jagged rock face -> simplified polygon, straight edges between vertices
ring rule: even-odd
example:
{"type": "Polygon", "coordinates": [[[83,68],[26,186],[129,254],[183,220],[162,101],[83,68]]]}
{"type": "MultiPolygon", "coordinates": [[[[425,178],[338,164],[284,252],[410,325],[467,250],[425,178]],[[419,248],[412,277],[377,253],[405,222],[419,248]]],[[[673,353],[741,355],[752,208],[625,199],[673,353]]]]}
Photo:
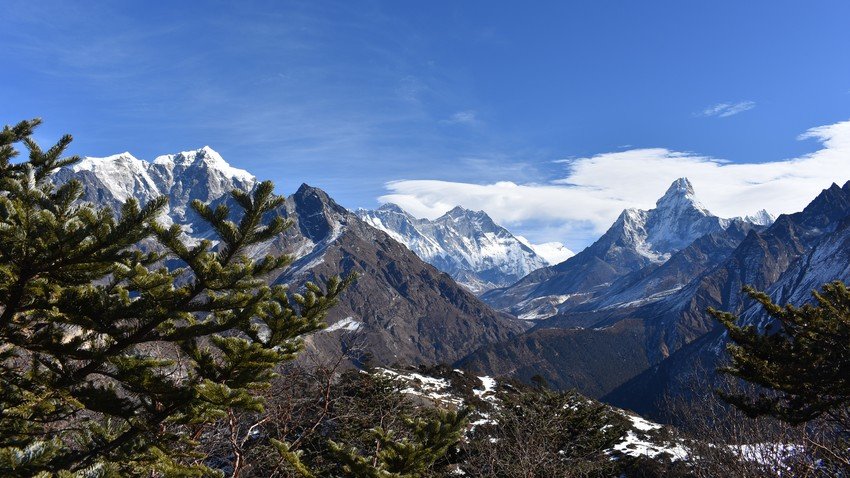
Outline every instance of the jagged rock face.
{"type": "MultiPolygon", "coordinates": [[[[421,258],[441,270],[448,273],[471,291],[478,293],[497,287],[509,285],[536,269],[549,265],[548,261],[534,250],[534,246],[519,238],[495,223],[486,213],[457,207],[433,221],[415,218],[394,204],[387,204],[376,210],[358,210],[358,216],[367,223],[390,234],[393,238],[404,244],[421,258]]],[[[546,247],[558,247],[550,244],[546,247]]]]}
{"type": "MultiPolygon", "coordinates": [[[[307,346],[321,358],[334,357],[355,347],[361,349],[354,357],[370,356],[373,365],[451,363],[481,346],[510,338],[525,329],[524,324],[485,305],[445,274],[427,264],[387,234],[368,225],[318,189],[303,185],[296,193],[288,197],[277,212],[291,220],[294,225],[278,237],[254,247],[248,254],[257,257],[270,253],[290,253],[297,259],[287,271],[271,280],[298,288],[308,279],[320,283],[332,276],[357,272],[361,277],[342,297],[328,318],[329,328],[308,338],[307,346]]],[[[194,199],[212,203],[227,202],[236,209],[228,192],[235,188],[250,190],[257,182],[249,173],[230,166],[209,147],[194,151],[159,157],[152,163],[134,158],[128,153],[104,158],[90,158],[56,173],[54,180],[59,183],[72,179],[80,180],[86,188],[84,200],[116,208],[132,195],[144,202],[161,195],[169,196],[169,207],[162,220],[183,225],[187,240],[210,236],[209,228],[188,207],[194,199]]]]}
{"type": "MultiPolygon", "coordinates": [[[[827,235],[802,257],[796,260],[792,265],[769,290],[771,296],[774,301],[781,304],[789,303],[798,305],[812,301],[812,291],[819,290],[822,285],[837,280],[841,280],[850,283],[850,217],[842,220],[835,231],[827,235]]],[[[755,310],[750,309],[744,316],[745,320],[752,318],[751,322],[756,323],[761,314],[754,314],[755,310]]]]}
{"type": "Polygon", "coordinates": [[[509,287],[488,292],[481,296],[485,301],[498,308],[510,311],[518,316],[538,319],[546,317],[559,310],[589,301],[617,279],[651,265],[664,263],[674,253],[684,248],[700,237],[726,229],[733,221],[715,217],[696,201],[691,183],[683,177],[674,182],[652,210],[626,209],[599,240],[573,257],[558,265],[536,271],[509,287]],[[550,313],[541,313],[534,300],[546,297],[563,298],[550,313]]]}

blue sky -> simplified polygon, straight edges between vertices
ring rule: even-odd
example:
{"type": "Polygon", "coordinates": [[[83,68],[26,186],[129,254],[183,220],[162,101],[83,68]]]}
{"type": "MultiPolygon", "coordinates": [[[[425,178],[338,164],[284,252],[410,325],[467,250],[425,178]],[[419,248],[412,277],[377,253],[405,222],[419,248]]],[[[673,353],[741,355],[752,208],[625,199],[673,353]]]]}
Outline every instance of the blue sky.
{"type": "Polygon", "coordinates": [[[0,77],[0,122],[6,124],[38,115],[46,120],[37,137],[45,144],[67,131],[75,135],[73,154],[103,156],[127,150],[141,158],[210,145],[232,164],[276,182],[280,193],[291,193],[302,181],[324,188],[345,207],[372,207],[391,198],[419,215],[433,215],[454,204],[486,209],[498,220],[536,241],[558,240],[578,249],[598,234],[623,206],[650,207],[672,177],[694,170],[714,171],[693,180],[708,206],[720,214],[746,213],[765,207],[775,213],[792,211],[823,187],[850,179],[850,169],[842,158],[849,134],[841,123],[850,119],[850,2],[630,2],[409,2],[52,2],[6,1],[0,21],[0,58],[6,72],[0,77]],[[609,173],[629,172],[633,166],[638,186],[622,187],[605,180],[609,173]],[[754,190],[737,188],[751,173],[760,178],[754,190]],[[515,207],[525,196],[536,198],[532,209],[515,207]],[[798,172],[811,153],[821,160],[798,172]],[[597,193],[590,204],[572,193],[597,193]],[[657,182],[639,175],[656,168],[657,182]],[[813,127],[830,127],[807,136],[799,138],[813,127]],[[505,195],[511,184],[524,189],[505,195]],[[729,168],[758,163],[761,168],[729,168]]]}

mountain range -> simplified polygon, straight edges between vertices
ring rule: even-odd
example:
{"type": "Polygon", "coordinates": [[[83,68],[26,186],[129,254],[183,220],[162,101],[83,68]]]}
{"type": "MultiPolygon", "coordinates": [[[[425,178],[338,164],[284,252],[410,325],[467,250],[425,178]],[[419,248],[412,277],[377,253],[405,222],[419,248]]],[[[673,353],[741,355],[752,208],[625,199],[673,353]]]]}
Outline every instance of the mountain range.
{"type": "MultiPolygon", "coordinates": [[[[307,281],[321,282],[332,276],[357,272],[360,277],[343,296],[328,318],[329,328],[306,339],[308,347],[321,357],[332,357],[344,352],[355,361],[370,360],[374,365],[452,363],[484,344],[508,339],[526,328],[524,324],[507,314],[493,310],[443,272],[426,263],[386,233],[368,225],[355,214],[340,206],[321,190],[303,184],[277,212],[294,223],[286,232],[251,251],[256,258],[269,253],[289,253],[298,259],[281,275],[270,280],[297,286],[307,281]]],[[[210,147],[159,157],[152,162],[137,159],[128,153],[102,158],[88,158],[57,173],[54,180],[59,183],[75,178],[85,185],[85,200],[117,208],[129,196],[137,197],[142,203],[160,195],[169,196],[169,206],[161,220],[182,225],[188,240],[212,237],[212,232],[188,206],[194,198],[215,204],[223,202],[237,209],[227,192],[235,188],[250,189],[258,182],[248,172],[231,167],[210,147]]]]}
{"type": "Polygon", "coordinates": [[[458,206],[434,220],[416,218],[394,204],[388,203],[375,210],[360,209],[356,212],[360,218],[375,228],[385,231],[427,262],[448,273],[459,283],[476,293],[510,285],[535,270],[567,259],[574,254],[559,243],[549,243],[536,246],[521,237],[514,236],[506,229],[498,225],[483,211],[471,211],[458,206]]]}
{"type": "MultiPolygon", "coordinates": [[[[257,247],[251,254],[288,253],[298,258],[287,271],[269,280],[298,287],[308,280],[320,282],[333,275],[358,272],[360,276],[328,318],[329,327],[307,338],[307,348],[324,359],[346,354],[353,364],[396,365],[449,364],[487,376],[513,376],[526,381],[539,374],[556,388],[576,388],[588,395],[662,419],[658,402],[663,396],[687,394],[686,378],[696,369],[714,370],[722,359],[726,337],[705,311],[709,307],[740,313],[748,323],[764,327],[766,316],[740,295],[744,284],[766,291],[777,301],[798,304],[810,300],[810,291],[826,281],[850,279],[850,184],[827,188],[801,212],[774,218],[764,211],[744,218],[720,218],[701,205],[691,183],[684,177],[674,181],[651,210],[626,209],[596,242],[573,256],[559,244],[536,246],[495,223],[485,212],[455,208],[435,220],[416,218],[391,203],[376,210],[347,211],[320,189],[303,184],[277,212],[294,223],[284,234],[257,247]]],[[[250,189],[258,182],[250,173],[230,166],[211,148],[162,156],[149,163],[125,153],[105,158],[88,158],[55,174],[55,181],[80,180],[86,187],[85,200],[116,208],[131,195],[144,202],[163,194],[170,202],[161,220],[182,225],[187,241],[214,237],[188,206],[193,199],[233,205],[227,192],[234,188],[250,189]]]]}
{"type": "MultiPolygon", "coordinates": [[[[502,343],[488,345],[463,360],[463,366],[476,371],[499,375],[509,373],[528,379],[538,373],[559,388],[577,388],[590,395],[662,420],[663,402],[667,398],[688,395],[696,372],[702,370],[710,381],[725,356],[726,336],[706,312],[709,307],[741,314],[746,323],[763,326],[766,319],[762,311],[745,299],[740,290],[745,284],[767,291],[778,301],[799,304],[811,300],[810,291],[821,284],[835,280],[850,281],[849,269],[840,263],[832,264],[826,256],[845,257],[847,252],[838,252],[848,241],[847,221],[850,214],[850,185],[850,181],[843,187],[833,185],[818,196],[802,212],[781,216],[768,227],[740,220],[720,221],[723,227],[699,238],[661,264],[651,263],[636,271],[625,273],[597,290],[588,292],[581,302],[562,304],[557,313],[535,323],[534,327],[522,335],[502,343]]],[[[557,267],[569,265],[570,260],[557,267]]]]}

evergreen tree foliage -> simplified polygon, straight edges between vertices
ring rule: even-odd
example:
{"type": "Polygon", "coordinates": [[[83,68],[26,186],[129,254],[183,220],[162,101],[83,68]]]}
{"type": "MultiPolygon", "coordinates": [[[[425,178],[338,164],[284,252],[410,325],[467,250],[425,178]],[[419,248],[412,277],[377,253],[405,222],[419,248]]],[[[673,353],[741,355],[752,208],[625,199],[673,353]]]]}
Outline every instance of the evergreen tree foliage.
{"type": "Polygon", "coordinates": [[[129,198],[117,216],[111,210],[79,202],[84,187],[75,180],[57,187],[51,181],[52,173],[80,159],[62,156],[72,137],[64,136],[52,148],[43,151],[31,137],[40,120],[30,120],[0,131],[0,399],[0,476],[52,475],[69,476],[206,476],[215,473],[203,465],[193,451],[204,425],[224,417],[229,410],[263,410],[258,393],[268,385],[277,364],[293,358],[300,348],[299,337],[322,327],[325,314],[351,279],[330,279],[324,289],[309,283],[304,294],[290,294],[285,286],[268,286],[263,279],[289,265],[293,258],[285,255],[249,260],[246,249],[280,234],[290,225],[274,212],[282,203],[270,182],[260,183],[253,192],[233,191],[231,196],[239,211],[220,205],[214,209],[197,201],[191,206],[218,233],[217,241],[189,242],[178,226],[164,227],[157,220],[167,202],[161,197],[143,205],[129,198]],[[28,150],[28,159],[15,162],[19,142],[28,150]]]}
{"type": "Polygon", "coordinates": [[[823,286],[821,292],[813,292],[815,303],[797,307],[791,305],[781,306],[773,303],[768,295],[745,287],[745,292],[759,303],[773,320],[775,327],[762,330],[754,326],[740,326],[735,315],[714,310],[708,310],[728,331],[731,342],[728,347],[732,364],[720,370],[771,391],[756,397],[744,394],[723,394],[723,398],[751,416],[770,415],[791,423],[802,423],[821,417],[829,417],[842,423],[846,432],[850,395],[850,290],[842,283],[837,281],[823,286]]]}
{"type": "Polygon", "coordinates": [[[461,439],[466,428],[466,411],[435,410],[434,416],[429,418],[406,419],[409,437],[398,438],[395,432],[377,428],[372,431],[377,447],[373,456],[364,455],[354,448],[347,449],[341,445],[331,442],[331,450],[338,458],[347,476],[362,478],[413,478],[426,476],[433,464],[445,457],[450,447],[457,445],[461,439]]]}

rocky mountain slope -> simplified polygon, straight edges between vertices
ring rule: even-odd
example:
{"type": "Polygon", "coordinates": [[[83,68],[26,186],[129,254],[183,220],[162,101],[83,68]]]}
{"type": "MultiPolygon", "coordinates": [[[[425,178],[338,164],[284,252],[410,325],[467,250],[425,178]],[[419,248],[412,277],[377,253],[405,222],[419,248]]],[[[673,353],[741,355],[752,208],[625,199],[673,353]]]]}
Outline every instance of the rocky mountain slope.
{"type": "Polygon", "coordinates": [[[845,259],[850,241],[850,187],[849,183],[842,188],[835,185],[824,191],[800,213],[780,216],[769,228],[743,223],[731,224],[725,229],[702,237],[675,254],[662,265],[653,265],[622,277],[586,303],[537,322],[531,331],[505,342],[486,346],[459,362],[475,372],[497,375],[514,374],[527,379],[536,372],[560,388],[577,388],[585,393],[657,418],[660,400],[666,395],[688,394],[688,381],[698,369],[711,374],[723,356],[725,337],[715,322],[705,311],[709,307],[740,313],[750,324],[761,325],[765,319],[763,312],[742,298],[741,288],[748,284],[767,291],[778,301],[797,303],[807,300],[812,289],[832,280],[850,280],[845,259]],[[655,294],[647,286],[671,291],[655,294]]]}
{"type": "MultiPolygon", "coordinates": [[[[703,311],[709,306],[738,313],[745,323],[763,327],[767,318],[760,306],[744,299],[739,292],[742,285],[750,285],[768,292],[775,302],[801,305],[812,300],[811,292],[825,283],[837,280],[850,281],[850,181],[842,187],[834,185],[824,191],[801,212],[780,216],[772,226],[761,233],[751,232],[728,260],[704,276],[692,289],[690,301],[678,300],[680,317],[687,322],[706,315],[703,311]]],[[[703,370],[710,380],[713,372],[724,356],[726,337],[721,329],[714,329],[609,393],[606,399],[623,406],[657,415],[660,398],[666,395],[687,395],[689,387],[688,380],[695,370],[703,370]]],[[[676,299],[670,298],[671,305],[676,305],[676,299]]],[[[667,315],[666,321],[676,316],[667,315]]]]}
{"type": "Polygon", "coordinates": [[[330,328],[309,338],[309,346],[319,350],[351,351],[359,355],[368,354],[373,364],[423,364],[450,363],[485,344],[508,339],[522,330],[524,326],[511,316],[493,310],[455,282],[451,277],[419,259],[415,254],[384,232],[370,226],[332,200],[321,190],[303,184],[295,194],[287,198],[284,215],[296,224],[287,233],[268,246],[273,250],[293,253],[299,258],[277,281],[283,283],[321,282],[333,275],[357,272],[360,277],[329,315],[330,328]]]}
{"type": "Polygon", "coordinates": [[[356,212],[360,218],[375,228],[381,229],[416,253],[422,259],[450,275],[473,292],[480,293],[493,288],[510,285],[534,270],[551,264],[551,260],[565,259],[572,254],[559,243],[550,243],[535,247],[523,238],[516,237],[504,228],[498,225],[483,211],[471,211],[458,206],[435,220],[415,218],[396,205],[391,203],[374,210],[361,209],[356,212]]]}
{"type": "MultiPolygon", "coordinates": [[[[514,373],[526,378],[534,374],[532,367],[557,386],[565,388],[575,387],[591,396],[600,397],[647,370],[714,329],[715,323],[704,313],[707,306],[718,307],[737,296],[741,283],[721,283],[717,268],[728,261],[734,261],[741,248],[765,227],[739,219],[718,219],[700,207],[686,179],[674,183],[653,211],[626,211],[597,243],[557,268],[566,267],[561,275],[553,274],[544,284],[576,285],[577,275],[569,276],[565,272],[605,271],[607,280],[589,291],[553,290],[560,295],[528,299],[518,305],[532,311],[525,314],[538,318],[533,329],[521,336],[503,343],[489,345],[465,358],[461,363],[480,373],[514,373]],[[620,258],[631,260],[632,266],[626,268],[620,258]],[[649,259],[641,266],[640,257],[649,259]]],[[[585,285],[593,278],[584,275],[585,285]]],[[[781,242],[774,246],[780,248],[787,243],[781,242]]]]}
{"type": "MultiPolygon", "coordinates": [[[[299,258],[286,272],[269,280],[298,286],[308,280],[320,282],[333,275],[357,272],[361,275],[328,319],[331,326],[307,339],[308,349],[323,358],[346,354],[354,361],[370,361],[375,365],[455,363],[482,376],[510,375],[527,380],[538,374],[560,389],[575,387],[586,394],[650,414],[663,393],[681,393],[687,386],[680,380],[699,366],[713,370],[722,354],[725,338],[705,312],[707,306],[739,313],[752,324],[761,324],[765,316],[742,299],[739,291],[746,283],[769,292],[777,301],[799,303],[809,299],[810,290],[834,279],[850,280],[850,184],[829,187],[800,213],[780,216],[774,223],[766,213],[745,219],[720,219],[699,204],[687,179],[676,180],[652,210],[627,209],[597,242],[561,264],[531,270],[545,261],[528,244],[498,226],[484,214],[457,208],[435,221],[418,221],[391,204],[377,211],[353,213],[337,204],[321,190],[303,184],[277,212],[293,221],[293,228],[251,251],[255,255],[285,252],[299,258]],[[443,268],[478,290],[518,276],[516,283],[484,293],[484,300],[533,321],[522,321],[490,307],[437,268],[443,268]],[[438,263],[436,268],[416,254],[438,263]]],[[[171,202],[161,220],[183,225],[187,241],[212,236],[188,206],[193,199],[228,203],[231,188],[251,189],[257,180],[245,171],[233,168],[211,149],[203,148],[146,162],[125,153],[107,158],[88,158],[55,174],[57,183],[76,177],[86,185],[86,200],[115,207],[132,195],[144,202],[162,194],[171,202]]]]}
{"type": "MultiPolygon", "coordinates": [[[[493,310],[445,274],[425,262],[386,233],[370,226],[331,199],[321,190],[304,185],[288,198],[279,212],[295,224],[282,235],[252,250],[255,256],[279,252],[291,253],[299,259],[283,274],[272,280],[297,286],[308,280],[320,282],[333,275],[357,272],[361,277],[346,293],[329,317],[329,328],[310,337],[307,344],[314,352],[328,356],[345,352],[360,360],[370,359],[374,364],[424,364],[449,363],[488,343],[507,339],[524,329],[524,325],[508,315],[493,310]]],[[[183,225],[187,241],[210,236],[210,232],[188,206],[194,198],[213,203],[230,201],[228,192],[234,188],[251,189],[257,180],[247,172],[231,167],[212,149],[206,147],[198,150],[160,157],[151,162],[136,159],[128,153],[104,158],[88,158],[55,174],[55,182],[79,179],[86,187],[85,200],[116,207],[132,195],[144,202],[162,194],[169,197],[169,207],[161,220],[183,225]]]]}

